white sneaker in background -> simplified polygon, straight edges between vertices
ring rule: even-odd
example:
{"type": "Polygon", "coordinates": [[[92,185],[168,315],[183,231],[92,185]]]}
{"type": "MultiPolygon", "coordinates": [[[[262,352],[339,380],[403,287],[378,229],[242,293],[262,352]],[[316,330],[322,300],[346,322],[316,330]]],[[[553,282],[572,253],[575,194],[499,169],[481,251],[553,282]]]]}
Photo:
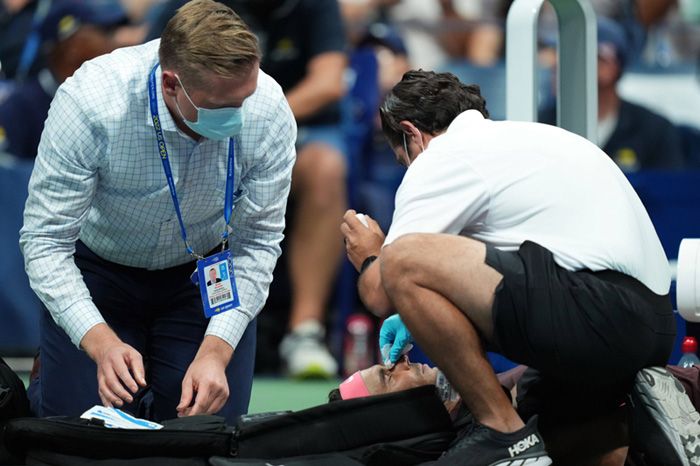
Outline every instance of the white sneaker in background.
{"type": "Polygon", "coordinates": [[[325,331],[321,323],[315,320],[307,320],[300,324],[284,337],[279,348],[281,358],[286,367],[287,374],[295,378],[331,378],[337,376],[338,365],[325,344],[325,331]]]}

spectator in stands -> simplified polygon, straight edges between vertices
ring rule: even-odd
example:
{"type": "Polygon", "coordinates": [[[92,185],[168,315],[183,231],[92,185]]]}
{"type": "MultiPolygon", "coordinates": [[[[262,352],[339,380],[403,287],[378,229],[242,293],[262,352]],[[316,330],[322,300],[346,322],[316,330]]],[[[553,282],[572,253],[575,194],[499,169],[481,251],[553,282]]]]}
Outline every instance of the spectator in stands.
{"type": "Polygon", "coordinates": [[[405,39],[413,68],[438,69],[443,67],[451,60],[465,60],[477,66],[490,66],[502,58],[504,39],[504,19],[512,0],[404,0],[388,10],[390,19],[401,31],[405,39]]]}
{"type": "Polygon", "coordinates": [[[115,21],[120,22],[121,18],[101,15],[100,12],[83,3],[61,1],[53,4],[39,31],[46,57],[46,68],[42,69],[36,76],[16,85],[6,99],[0,105],[0,148],[16,156],[32,159],[36,156],[40,138],[49,109],[50,104],[59,85],[69,77],[86,61],[111,51],[115,48],[107,29],[115,21]]]}
{"type": "MultiPolygon", "coordinates": [[[[77,3],[90,8],[93,17],[98,18],[102,27],[110,26],[109,31],[113,39],[123,35],[121,29],[128,29],[128,18],[125,11],[121,6],[118,0],[105,0],[88,2],[77,0],[0,0],[0,77],[13,80],[22,81],[34,77],[42,70],[47,67],[46,57],[39,48],[42,39],[40,30],[49,13],[53,8],[60,7],[65,3],[77,3]]],[[[115,46],[135,45],[133,43],[123,43],[115,40],[115,46]]]]}
{"type": "MultiPolygon", "coordinates": [[[[344,30],[336,0],[227,0],[223,2],[239,14],[260,39],[263,49],[262,69],[279,82],[288,100],[298,125],[297,162],[294,168],[290,204],[292,211],[291,230],[287,232],[286,256],[291,284],[291,306],[289,320],[289,332],[282,341],[279,350],[289,374],[296,377],[317,376],[331,377],[337,373],[337,364],[325,344],[325,321],[329,298],[342,257],[342,238],[337,229],[337,219],[341,217],[346,207],[346,143],[340,126],[341,114],[339,102],[345,91],[343,76],[347,63],[344,30]]],[[[151,38],[158,34],[159,26],[156,22],[151,38]]],[[[171,7],[181,4],[183,0],[174,0],[171,7]]]]}
{"type": "Polygon", "coordinates": [[[380,22],[386,22],[387,12],[388,8],[401,2],[403,0],[369,0],[365,1],[347,0],[338,0],[341,12],[347,32],[348,41],[353,45],[357,44],[365,34],[368,27],[372,24],[380,22]]]}
{"type": "Polygon", "coordinates": [[[505,34],[505,19],[512,0],[483,1],[461,2],[457,0],[440,0],[443,19],[447,25],[439,34],[440,42],[451,60],[466,61],[472,65],[486,67],[492,66],[504,56],[505,34]]]}
{"type": "MultiPolygon", "coordinates": [[[[644,169],[682,169],[684,164],[684,157],[680,134],[678,128],[665,118],[646,108],[623,99],[618,93],[617,86],[627,64],[628,43],[624,32],[617,23],[602,17],[598,20],[598,144],[618,165],[624,172],[632,172],[644,169]]],[[[556,121],[554,104],[550,104],[541,114],[540,120],[553,125],[556,121]]]]}
{"type": "Polygon", "coordinates": [[[631,186],[603,152],[583,138],[551,126],[528,122],[490,121],[478,86],[461,84],[453,75],[411,70],[394,88],[381,107],[382,126],[398,160],[408,167],[398,192],[392,224],[386,237],[371,218],[367,229],[351,210],[345,214],[342,226],[349,259],[360,273],[358,288],[364,303],[380,317],[396,310],[405,325],[392,318],[384,321],[380,346],[391,345],[390,359],[395,362],[412,336],[454,385],[479,423],[493,430],[476,429],[464,442],[463,457],[484,453],[483,464],[509,457],[504,443],[538,435],[534,422],[521,419],[506,399],[484,355],[484,346],[539,370],[539,386],[587,388],[586,400],[603,413],[618,406],[636,373],[643,367],[666,363],[675,337],[675,322],[669,298],[668,263],[654,228],[631,186]],[[505,436],[488,434],[494,430],[505,436]]]}
{"type": "Polygon", "coordinates": [[[285,208],[295,156],[296,128],[291,110],[277,82],[258,68],[261,57],[258,39],[232,10],[212,0],[193,0],[182,7],[166,26],[161,39],[140,46],[123,48],[89,61],[59,88],[50,109],[31,178],[20,242],[30,283],[46,307],[40,321],[41,347],[39,415],[78,415],[95,404],[121,407],[133,402],[140,386],[151,385],[154,419],[218,412],[230,422],[247,411],[252,386],[257,314],[264,305],[283,234],[285,208]],[[195,266],[202,282],[207,264],[236,264],[227,274],[239,291],[228,309],[203,309],[203,297],[191,281],[195,266]]]}
{"type": "Polygon", "coordinates": [[[403,41],[396,28],[384,23],[374,23],[368,27],[365,33],[359,40],[352,56],[353,68],[357,73],[355,83],[350,92],[351,103],[353,110],[353,122],[358,128],[353,133],[355,147],[350,149],[357,151],[361,173],[355,201],[360,206],[362,211],[370,215],[384,227],[389,227],[393,210],[393,201],[404,170],[395,163],[394,155],[382,132],[378,109],[379,103],[401,79],[404,73],[411,69],[403,41]]]}
{"type": "Polygon", "coordinates": [[[444,25],[438,35],[441,44],[447,54],[447,60],[435,70],[453,73],[462,81],[479,83],[482,95],[488,103],[491,118],[495,120],[505,119],[506,103],[505,36],[506,16],[512,0],[485,0],[470,2],[459,0],[441,0],[444,25]]]}
{"type": "Polygon", "coordinates": [[[620,97],[617,90],[617,85],[624,72],[627,61],[626,52],[628,48],[626,36],[618,24],[605,18],[600,18],[598,32],[598,129],[599,145],[626,172],[644,169],[679,169],[683,167],[683,153],[679,131],[676,126],[662,116],[646,108],[628,101],[620,97]]]}
{"type": "MultiPolygon", "coordinates": [[[[338,235],[337,220],[347,206],[346,177],[346,142],[340,126],[341,120],[339,102],[345,91],[343,76],[347,64],[344,31],[336,0],[303,0],[292,3],[296,6],[274,22],[263,23],[267,33],[266,60],[262,65],[282,85],[298,124],[297,159],[292,178],[291,204],[292,208],[292,227],[288,234],[286,253],[292,292],[288,333],[280,343],[280,354],[291,376],[334,376],[338,366],[324,343],[324,325],[331,292],[342,257],[342,237],[338,235]]],[[[291,3],[286,0],[277,8],[281,13],[291,3]]],[[[264,18],[263,13],[259,9],[257,18],[264,18]]]]}
{"type": "Polygon", "coordinates": [[[448,58],[438,38],[442,23],[442,10],[438,1],[412,0],[401,0],[397,5],[389,7],[387,15],[390,23],[394,24],[399,30],[405,42],[412,68],[435,69],[443,64],[448,58]]]}
{"type": "MultiPolygon", "coordinates": [[[[368,27],[366,31],[358,41],[356,48],[373,47],[376,56],[378,76],[379,95],[382,97],[389,93],[395,84],[399,82],[404,73],[411,69],[406,48],[404,43],[396,28],[388,24],[380,23],[374,23],[368,27]]],[[[377,124],[380,123],[377,117],[377,124]]],[[[376,113],[378,118],[378,110],[376,113]]]]}
{"type": "Polygon", "coordinates": [[[35,76],[45,65],[42,56],[37,57],[33,60],[27,59],[20,67],[21,56],[33,27],[32,25],[40,0],[0,0],[0,77],[11,80],[35,76]],[[24,76],[17,76],[19,68],[25,68],[19,72],[24,76]]]}

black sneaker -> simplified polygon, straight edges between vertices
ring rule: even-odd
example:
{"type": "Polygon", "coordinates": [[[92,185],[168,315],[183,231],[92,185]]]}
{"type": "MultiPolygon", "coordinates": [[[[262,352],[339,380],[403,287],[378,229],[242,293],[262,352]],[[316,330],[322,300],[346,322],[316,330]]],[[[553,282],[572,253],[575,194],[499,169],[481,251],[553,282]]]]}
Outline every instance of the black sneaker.
{"type": "Polygon", "coordinates": [[[700,416],[686,394],[683,386],[672,374],[662,367],[644,368],[637,374],[631,396],[632,414],[632,445],[634,449],[642,451],[648,464],[670,466],[687,466],[700,464],[700,416]]]}
{"type": "Polygon", "coordinates": [[[474,421],[464,433],[434,465],[437,466],[547,466],[552,464],[552,459],[546,454],[544,442],[537,429],[537,416],[533,416],[524,428],[512,433],[502,433],[474,421]]]}

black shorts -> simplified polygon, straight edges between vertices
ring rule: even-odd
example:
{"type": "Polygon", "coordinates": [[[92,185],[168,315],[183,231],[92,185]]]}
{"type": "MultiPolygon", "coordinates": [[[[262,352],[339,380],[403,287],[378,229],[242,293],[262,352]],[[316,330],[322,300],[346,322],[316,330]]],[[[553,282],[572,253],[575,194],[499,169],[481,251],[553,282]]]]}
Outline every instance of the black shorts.
{"type": "Polygon", "coordinates": [[[588,270],[571,272],[556,264],[550,251],[535,243],[526,240],[517,251],[507,253],[487,245],[486,263],[504,276],[496,290],[493,308],[494,344],[497,351],[512,360],[536,369],[544,376],[581,387],[609,387],[630,383],[637,371],[644,367],[655,365],[665,365],[671,353],[676,333],[676,325],[669,297],[656,295],[639,281],[627,275],[613,271],[592,272],[588,270]]]}

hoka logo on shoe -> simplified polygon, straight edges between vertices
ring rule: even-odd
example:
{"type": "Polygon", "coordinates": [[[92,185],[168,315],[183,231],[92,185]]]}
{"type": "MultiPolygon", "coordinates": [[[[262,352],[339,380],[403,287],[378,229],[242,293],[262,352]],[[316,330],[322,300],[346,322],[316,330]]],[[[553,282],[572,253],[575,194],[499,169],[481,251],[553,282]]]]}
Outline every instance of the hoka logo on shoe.
{"type": "Polygon", "coordinates": [[[509,447],[508,450],[511,458],[515,456],[522,453],[540,442],[539,437],[535,434],[531,434],[531,435],[523,439],[509,447]]]}

